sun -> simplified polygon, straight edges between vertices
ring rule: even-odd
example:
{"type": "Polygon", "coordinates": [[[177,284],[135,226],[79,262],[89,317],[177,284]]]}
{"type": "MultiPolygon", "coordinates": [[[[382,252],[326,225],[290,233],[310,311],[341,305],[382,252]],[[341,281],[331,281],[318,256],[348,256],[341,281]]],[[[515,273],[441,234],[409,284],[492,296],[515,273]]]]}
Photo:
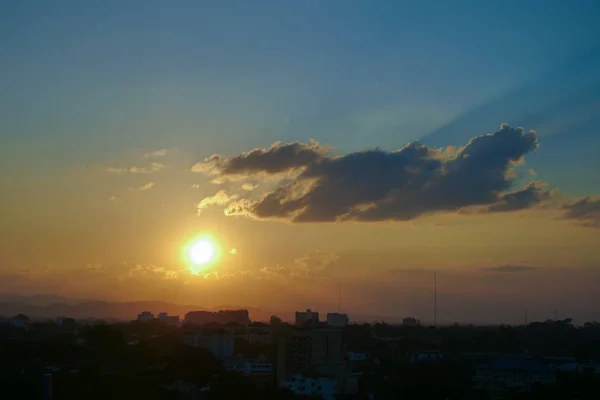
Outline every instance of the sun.
{"type": "Polygon", "coordinates": [[[208,269],[218,261],[220,254],[220,248],[218,243],[211,235],[203,234],[190,239],[182,248],[181,256],[183,261],[188,265],[188,270],[192,273],[197,275],[208,269]]]}
{"type": "Polygon", "coordinates": [[[189,251],[189,257],[192,262],[197,265],[202,265],[210,261],[214,257],[215,251],[213,244],[209,240],[205,239],[200,239],[194,243],[191,247],[189,251]]]}

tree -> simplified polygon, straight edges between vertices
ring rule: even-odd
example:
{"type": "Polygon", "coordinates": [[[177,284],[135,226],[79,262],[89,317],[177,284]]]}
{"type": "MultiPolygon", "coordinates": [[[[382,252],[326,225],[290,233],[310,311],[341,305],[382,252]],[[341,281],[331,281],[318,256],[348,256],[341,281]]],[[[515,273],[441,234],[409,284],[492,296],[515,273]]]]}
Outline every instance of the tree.
{"type": "Polygon", "coordinates": [[[281,325],[282,321],[278,316],[274,315],[273,314],[270,318],[269,323],[271,326],[277,326],[281,325]]]}

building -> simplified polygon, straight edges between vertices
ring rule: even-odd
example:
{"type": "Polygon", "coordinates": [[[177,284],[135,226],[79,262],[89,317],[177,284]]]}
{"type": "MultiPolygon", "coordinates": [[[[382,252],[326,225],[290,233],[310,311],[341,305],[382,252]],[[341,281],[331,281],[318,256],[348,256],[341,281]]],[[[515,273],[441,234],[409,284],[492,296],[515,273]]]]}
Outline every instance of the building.
{"type": "Polygon", "coordinates": [[[244,334],[244,340],[254,345],[267,345],[273,342],[273,337],[272,332],[268,331],[264,331],[260,332],[248,332],[244,334]]]}
{"type": "Polygon", "coordinates": [[[295,374],[280,383],[280,387],[287,389],[297,395],[320,397],[324,400],[335,400],[337,391],[335,379],[328,377],[309,377],[299,374],[295,374]]]}
{"type": "Polygon", "coordinates": [[[222,324],[235,323],[245,326],[249,326],[250,320],[248,310],[244,309],[238,310],[219,310],[218,312],[202,311],[193,311],[186,314],[184,319],[185,323],[203,326],[204,325],[208,325],[212,323],[222,324]]]}
{"type": "Polygon", "coordinates": [[[137,319],[139,321],[147,321],[154,320],[154,315],[153,313],[148,311],[141,312],[143,313],[138,314],[137,319]]]}
{"type": "Polygon", "coordinates": [[[157,319],[164,323],[171,326],[179,326],[180,322],[180,320],[179,316],[170,316],[165,312],[160,312],[157,319]]]}
{"type": "Polygon", "coordinates": [[[69,328],[71,328],[75,327],[76,323],[76,320],[72,318],[60,316],[58,318],[57,316],[56,323],[57,325],[69,328]]]}
{"type": "Polygon", "coordinates": [[[352,394],[357,392],[357,381],[344,358],[342,350],[342,333],[340,329],[332,328],[308,329],[294,328],[278,340],[277,381],[279,387],[283,387],[285,381],[288,385],[292,376],[300,376],[304,377],[316,375],[320,377],[327,376],[335,381],[335,393],[340,394],[352,394]]]}
{"type": "Polygon", "coordinates": [[[312,312],[311,309],[307,309],[306,312],[296,312],[295,315],[295,325],[300,326],[304,326],[311,323],[315,324],[319,322],[319,313],[317,312],[312,312]]]}
{"type": "Polygon", "coordinates": [[[29,317],[23,314],[18,314],[10,319],[10,324],[15,327],[20,328],[27,328],[29,323],[29,317]]]}
{"type": "Polygon", "coordinates": [[[444,357],[444,353],[440,351],[435,350],[431,351],[416,351],[408,353],[408,361],[411,363],[427,362],[430,363],[437,363],[442,361],[444,357]]]}
{"type": "Polygon", "coordinates": [[[230,359],[233,357],[234,345],[234,337],[231,335],[221,333],[217,333],[208,335],[203,335],[199,333],[186,332],[184,335],[184,343],[189,346],[196,347],[201,347],[206,349],[212,353],[216,357],[220,359],[230,359]]]}
{"type": "Polygon", "coordinates": [[[355,362],[363,362],[368,360],[368,355],[365,353],[349,352],[348,351],[347,356],[348,361],[355,362]]]}
{"type": "Polygon", "coordinates": [[[349,319],[347,314],[337,313],[328,313],[327,316],[327,323],[329,326],[336,327],[344,327],[348,325],[349,323],[349,319]]]}
{"type": "Polygon", "coordinates": [[[508,390],[527,391],[531,389],[535,384],[550,385],[555,383],[556,379],[557,370],[546,364],[530,357],[503,357],[489,360],[477,366],[473,379],[475,388],[486,390],[491,398],[502,398],[504,393],[508,390]]]}
{"type": "Polygon", "coordinates": [[[406,317],[408,318],[403,318],[402,323],[403,326],[419,326],[420,324],[420,320],[417,319],[412,317],[406,317]]]}

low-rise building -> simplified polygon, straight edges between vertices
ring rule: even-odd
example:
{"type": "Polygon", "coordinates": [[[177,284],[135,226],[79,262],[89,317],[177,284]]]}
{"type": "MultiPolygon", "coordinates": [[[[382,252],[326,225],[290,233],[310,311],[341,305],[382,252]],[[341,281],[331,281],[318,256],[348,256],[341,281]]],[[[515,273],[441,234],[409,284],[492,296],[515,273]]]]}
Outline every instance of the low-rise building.
{"type": "Polygon", "coordinates": [[[300,326],[302,326],[313,323],[318,323],[319,321],[319,314],[318,312],[314,312],[310,309],[308,309],[304,312],[296,312],[295,315],[295,325],[300,326]]]}
{"type": "Polygon", "coordinates": [[[408,318],[403,318],[402,323],[403,326],[416,326],[420,325],[420,321],[418,319],[411,317],[406,317],[408,318]]]}
{"type": "Polygon", "coordinates": [[[408,360],[410,363],[427,362],[434,363],[441,362],[444,358],[444,353],[440,351],[436,350],[431,350],[427,351],[416,351],[408,353],[408,360]]]}
{"type": "Polygon", "coordinates": [[[143,313],[138,314],[137,319],[139,321],[147,321],[152,320],[154,319],[154,315],[152,312],[146,311],[141,312],[143,313]]]}
{"type": "Polygon", "coordinates": [[[171,326],[179,326],[180,324],[180,317],[178,316],[170,316],[165,312],[160,312],[157,319],[164,323],[171,326]]]}
{"type": "Polygon", "coordinates": [[[18,314],[10,319],[10,324],[18,328],[27,328],[29,323],[29,317],[23,314],[18,314]]]}
{"type": "Polygon", "coordinates": [[[348,361],[355,362],[367,361],[368,359],[368,355],[365,353],[349,352],[348,351],[347,356],[348,361]]]}
{"type": "Polygon", "coordinates": [[[349,323],[349,319],[347,314],[343,313],[328,313],[327,316],[327,324],[333,327],[344,327],[348,325],[349,323]]]}
{"type": "Polygon", "coordinates": [[[476,388],[486,390],[491,398],[502,398],[505,391],[509,390],[526,391],[530,389],[536,384],[550,385],[555,383],[556,379],[557,370],[553,368],[545,363],[530,357],[502,357],[504,358],[491,359],[477,366],[473,381],[476,388]]]}
{"type": "Polygon", "coordinates": [[[320,397],[324,400],[335,400],[335,396],[337,392],[336,387],[336,380],[329,377],[307,377],[300,374],[296,374],[291,376],[280,384],[280,387],[287,389],[297,395],[311,396],[320,397]]]}

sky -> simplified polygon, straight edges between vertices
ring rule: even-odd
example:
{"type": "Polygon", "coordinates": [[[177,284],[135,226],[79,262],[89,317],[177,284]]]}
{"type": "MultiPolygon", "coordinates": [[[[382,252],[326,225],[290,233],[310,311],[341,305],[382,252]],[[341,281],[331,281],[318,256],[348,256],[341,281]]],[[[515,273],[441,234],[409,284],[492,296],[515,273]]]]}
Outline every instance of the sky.
{"type": "Polygon", "coordinates": [[[527,307],[530,320],[566,316],[580,322],[599,319],[600,281],[600,83],[600,4],[596,1],[329,1],[91,1],[0,0],[0,209],[0,292],[53,293],[73,298],[115,301],[154,300],[211,307],[231,304],[281,312],[312,307],[324,313],[338,310],[338,286],[341,290],[341,310],[353,315],[432,318],[433,276],[436,272],[439,321],[520,323],[527,307]],[[195,265],[186,250],[199,236],[207,237],[216,254],[207,264],[195,265]]]}

